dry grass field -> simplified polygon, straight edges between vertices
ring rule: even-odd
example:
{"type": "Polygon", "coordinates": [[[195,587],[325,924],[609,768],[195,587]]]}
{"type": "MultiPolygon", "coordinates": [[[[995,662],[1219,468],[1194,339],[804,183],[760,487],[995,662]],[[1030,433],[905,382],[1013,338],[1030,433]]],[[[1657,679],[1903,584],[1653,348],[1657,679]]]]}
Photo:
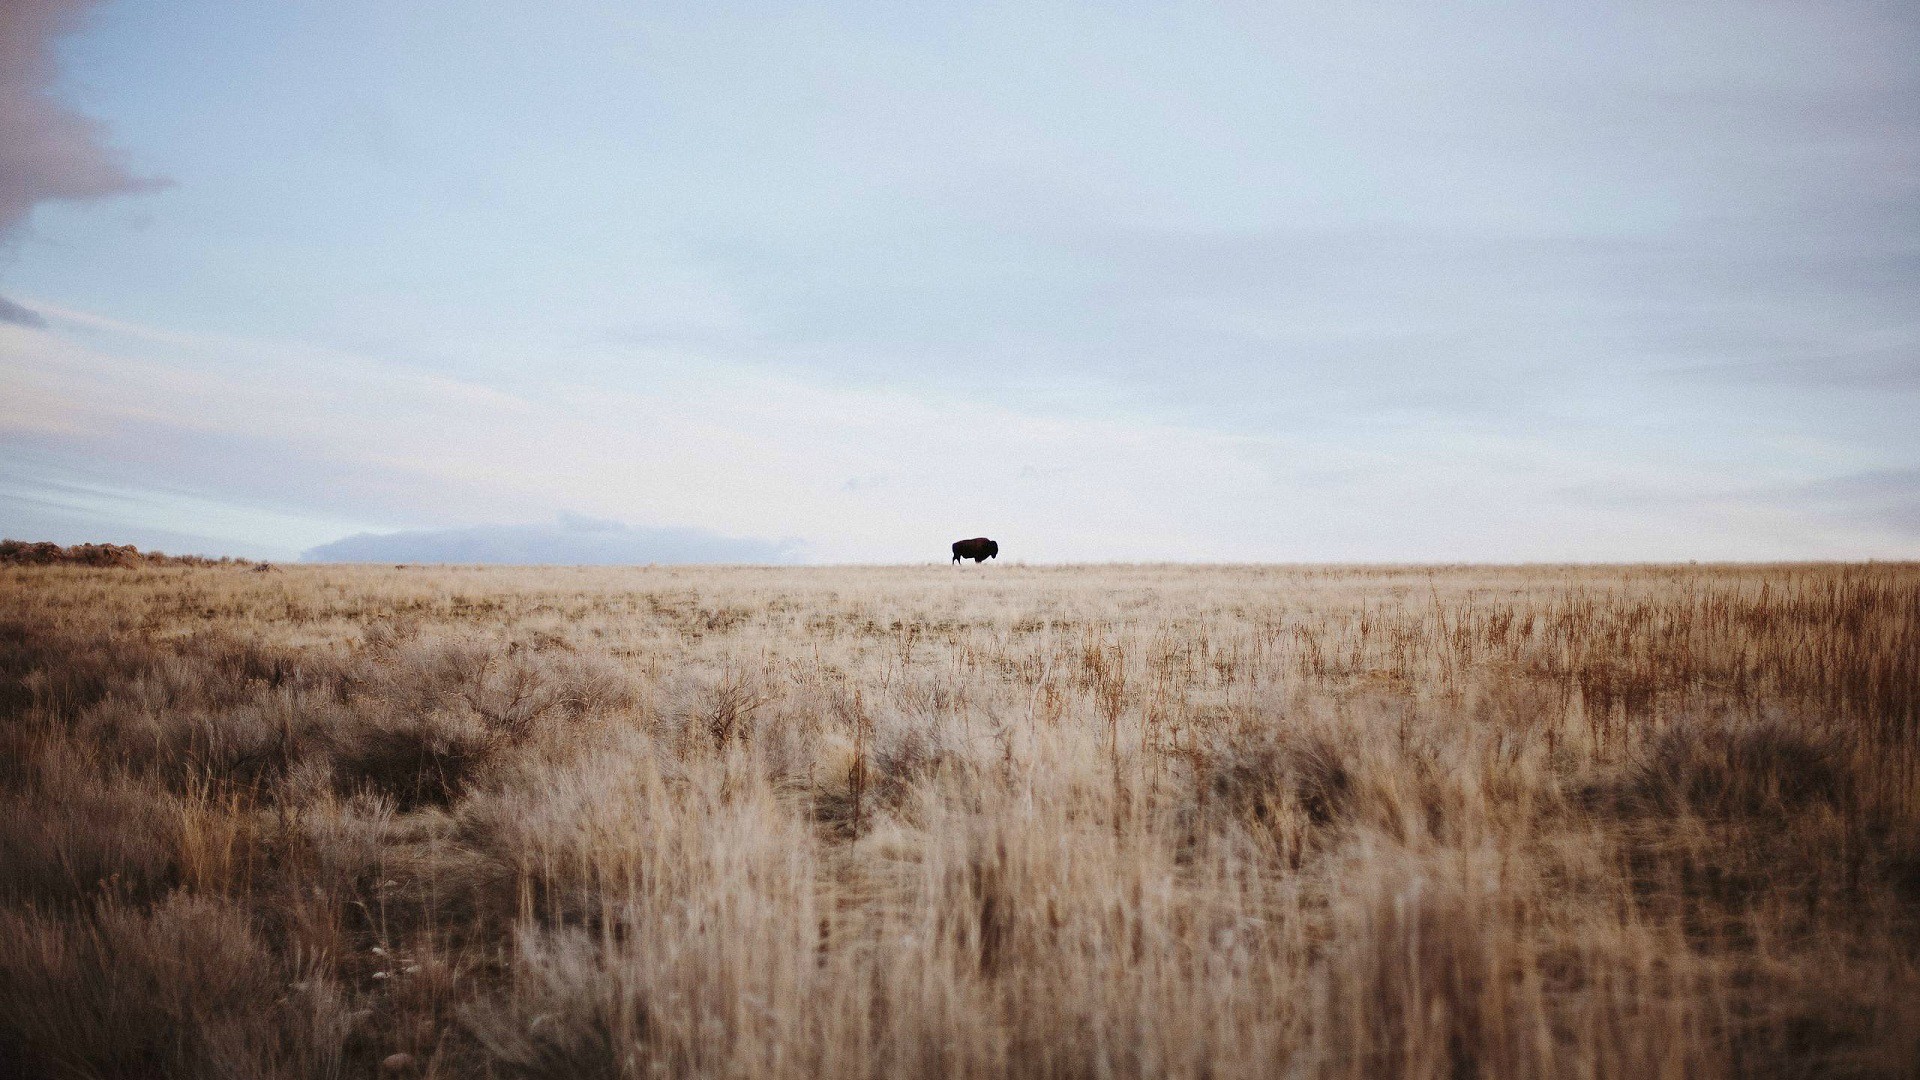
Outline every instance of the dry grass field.
{"type": "Polygon", "coordinates": [[[1914,1075],[1920,1059],[1920,565],[1464,568],[986,567],[858,569],[0,568],[0,1074],[26,1076],[958,1077],[1681,1077],[1914,1075]]]}

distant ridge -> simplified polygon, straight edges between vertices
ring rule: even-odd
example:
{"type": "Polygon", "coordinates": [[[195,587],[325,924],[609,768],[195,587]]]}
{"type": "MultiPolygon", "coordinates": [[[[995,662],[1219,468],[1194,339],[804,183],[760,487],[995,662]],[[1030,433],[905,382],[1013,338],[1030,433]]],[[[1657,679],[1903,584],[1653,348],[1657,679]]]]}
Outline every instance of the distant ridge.
{"type": "Polygon", "coordinates": [[[450,529],[358,534],[307,550],[301,557],[305,562],[335,562],[550,565],[729,564],[782,564],[796,562],[802,545],[797,541],[732,537],[693,527],[632,527],[620,522],[563,514],[554,523],[483,525],[450,529]]]}

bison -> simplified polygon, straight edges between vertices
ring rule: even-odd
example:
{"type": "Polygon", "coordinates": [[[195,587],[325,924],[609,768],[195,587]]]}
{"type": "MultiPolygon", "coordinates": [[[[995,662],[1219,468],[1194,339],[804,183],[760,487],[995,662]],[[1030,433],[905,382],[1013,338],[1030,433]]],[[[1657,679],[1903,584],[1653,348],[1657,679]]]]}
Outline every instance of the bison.
{"type": "Polygon", "coordinates": [[[952,545],[953,561],[956,565],[963,559],[970,558],[978,563],[997,556],[999,548],[996,541],[983,537],[955,541],[952,545]]]}

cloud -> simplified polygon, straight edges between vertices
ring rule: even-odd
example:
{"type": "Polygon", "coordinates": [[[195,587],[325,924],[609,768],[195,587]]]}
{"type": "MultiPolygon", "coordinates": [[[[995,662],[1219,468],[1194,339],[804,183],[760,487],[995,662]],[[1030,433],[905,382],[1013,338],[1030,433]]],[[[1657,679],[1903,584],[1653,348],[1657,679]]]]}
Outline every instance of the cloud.
{"type": "Polygon", "coordinates": [[[0,295],[0,322],[9,323],[34,329],[44,329],[47,325],[45,319],[37,313],[0,295]]]}
{"type": "Polygon", "coordinates": [[[668,5],[638,17],[587,3],[531,26],[505,7],[428,5],[373,19],[358,6],[173,29],[133,18],[86,42],[85,54],[117,65],[94,111],[155,160],[194,162],[193,193],[140,242],[45,206],[32,283],[16,285],[52,329],[0,328],[0,457],[142,491],[179,490],[290,519],[256,535],[295,552],[350,534],[551,520],[562,510],[746,536],[803,536],[814,561],[940,560],[953,537],[995,535],[1013,560],[1911,556],[1918,548],[1901,495],[1800,492],[1800,487],[1919,462],[1920,323],[1915,320],[1920,27],[1911,7],[1780,2],[1761,5],[1204,5],[1117,11],[1051,3],[896,20],[836,2],[747,20],[668,5]],[[377,162],[328,134],[345,88],[391,121],[393,152],[377,162]],[[66,311],[78,287],[101,313],[152,312],[255,342],[198,339],[66,311]]]}
{"type": "MultiPolygon", "coordinates": [[[[1142,16],[1062,12],[1056,4],[916,21],[911,39],[824,4],[806,50],[791,49],[792,28],[693,25],[662,58],[680,100],[715,103],[684,131],[667,115],[660,144],[693,174],[720,155],[701,140],[725,138],[727,174],[702,177],[725,207],[686,199],[689,260],[730,288],[743,325],[725,348],[685,335],[652,343],[760,360],[842,383],[921,387],[1026,408],[1037,402],[1239,432],[1352,431],[1389,413],[1513,429],[1578,416],[1631,425],[1753,419],[1755,428],[1811,427],[1799,388],[1920,390],[1920,326],[1909,315],[1920,272],[1912,182],[1920,141],[1909,103],[1920,93],[1920,27],[1909,6],[1792,3],[1541,8],[1536,5],[1198,5],[1142,16]],[[1738,404],[1699,388],[1705,378],[1743,392],[1738,404]],[[750,93],[765,109],[732,108],[750,93]]],[[[1852,437],[1823,418],[1821,436],[1852,437]]]]}
{"type": "Polygon", "coordinates": [[[1894,467],[1847,472],[1806,480],[1759,483],[1737,476],[1684,476],[1657,483],[1630,478],[1568,487],[1557,494],[1563,499],[1590,509],[1652,519],[1676,513],[1708,511],[1741,517],[1761,528],[1780,528],[1783,522],[1822,523],[1828,526],[1878,532],[1895,541],[1869,557],[1911,558],[1913,540],[1920,539],[1920,468],[1894,467]]]}
{"type": "MultiPolygon", "coordinates": [[[[82,16],[97,0],[9,0],[0,6],[0,240],[22,224],[37,203],[49,200],[87,200],[150,189],[159,182],[135,177],[103,143],[96,122],[58,101],[51,91],[57,73],[51,44],[55,38],[76,28],[82,16]]],[[[16,308],[7,303],[0,316],[16,308]]]]}
{"type": "Polygon", "coordinates": [[[483,525],[452,529],[354,535],[304,552],[301,559],[310,562],[383,562],[534,565],[730,564],[773,564],[795,562],[799,546],[796,542],[733,537],[694,527],[634,527],[618,522],[562,512],[553,524],[483,525]]]}
{"type": "MultiPolygon", "coordinates": [[[[1616,423],[1577,421],[1509,431],[1417,416],[1348,424],[1346,429],[1243,436],[1137,418],[1076,416],[801,380],[760,368],[648,357],[644,390],[555,380],[507,389],[418,371],[350,353],[152,330],[48,305],[53,334],[0,326],[0,349],[20,362],[0,367],[0,454],[20,475],[16,487],[102,522],[137,519],[183,532],[233,536],[329,558],[463,559],[877,562],[939,560],[954,537],[992,535],[1014,561],[1574,559],[1913,557],[1914,534],[1897,526],[1898,503],[1787,497],[1788,488],[1906,465],[1898,455],[1794,439],[1781,451],[1726,455],[1694,425],[1623,441],[1616,423]],[[397,530],[425,531],[434,542],[413,550],[333,550],[326,540],[397,530]],[[745,548],[713,546],[713,538],[803,537],[805,548],[748,540],[745,548]],[[53,493],[47,477],[128,498],[53,493]],[[653,534],[619,521],[677,523],[693,532],[653,534]],[[885,486],[848,492],[845,479],[882,477],[885,486]],[[1673,497],[1621,501],[1640,489],[1673,497]]],[[[27,509],[0,504],[0,532],[27,509]]]]}
{"type": "Polygon", "coordinates": [[[154,483],[129,469],[73,469],[11,441],[0,469],[0,531],[11,537],[50,540],[65,544],[93,542],[131,543],[176,554],[226,555],[289,560],[304,546],[366,526],[363,521],[310,513],[235,499],[232,492],[196,493],[176,484],[154,483]],[[262,542],[261,537],[282,537],[278,542],[262,542]]]}
{"type": "Polygon", "coordinates": [[[1920,536],[1920,468],[1897,468],[1861,472],[1809,484],[1789,493],[1792,499],[1820,512],[1839,518],[1871,520],[1906,536],[1920,536]]]}
{"type": "Polygon", "coordinates": [[[1728,362],[1687,366],[1668,372],[1668,378],[1727,386],[1776,387],[1799,389],[1853,391],[1910,395],[1920,391],[1920,359],[1905,349],[1862,349],[1858,355],[1829,355],[1809,347],[1794,356],[1790,345],[1774,347],[1769,343],[1756,350],[1764,353],[1767,349],[1784,355],[1779,359],[1728,362]]]}
{"type": "Polygon", "coordinates": [[[145,551],[216,558],[224,556],[272,561],[290,560],[294,553],[278,546],[252,543],[230,536],[213,536],[164,528],[148,520],[128,520],[67,511],[63,506],[38,504],[0,492],[0,534],[9,539],[23,539],[67,545],[90,543],[131,544],[145,551]]]}

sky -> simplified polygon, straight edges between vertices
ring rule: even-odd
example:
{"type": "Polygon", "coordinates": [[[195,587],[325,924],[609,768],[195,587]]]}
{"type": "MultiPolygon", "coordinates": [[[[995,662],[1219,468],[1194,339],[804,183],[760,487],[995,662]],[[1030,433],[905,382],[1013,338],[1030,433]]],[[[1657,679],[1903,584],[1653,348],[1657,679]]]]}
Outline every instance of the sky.
{"type": "Polygon", "coordinates": [[[1008,561],[1555,561],[1920,558],[1920,9],[1907,2],[995,4],[134,0],[8,0],[0,6],[0,534],[270,558],[604,562],[942,562],[953,538],[992,535],[1008,561]]]}

